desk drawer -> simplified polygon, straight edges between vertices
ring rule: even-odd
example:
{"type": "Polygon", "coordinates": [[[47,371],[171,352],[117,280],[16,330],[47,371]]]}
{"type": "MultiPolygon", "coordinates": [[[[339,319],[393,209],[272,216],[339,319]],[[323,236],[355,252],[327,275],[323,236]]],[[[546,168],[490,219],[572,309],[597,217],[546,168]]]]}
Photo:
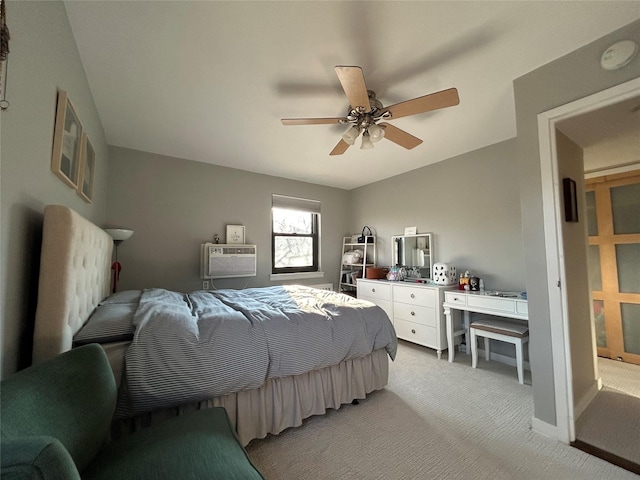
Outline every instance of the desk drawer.
{"type": "Polygon", "coordinates": [[[413,304],[435,308],[436,302],[436,291],[432,289],[416,287],[394,285],[393,296],[394,302],[399,302],[413,304]]]}
{"type": "Polygon", "coordinates": [[[358,280],[358,298],[368,297],[368,299],[373,298],[391,301],[392,295],[392,285],[386,283],[370,281],[366,281],[358,280]]]}
{"type": "Polygon", "coordinates": [[[528,316],[528,303],[526,302],[517,301],[516,304],[516,313],[522,315],[528,316]]]}
{"type": "Polygon", "coordinates": [[[497,297],[485,296],[476,296],[470,295],[467,299],[468,305],[471,307],[477,307],[497,311],[495,312],[515,313],[515,303],[513,299],[505,299],[497,297]]]}
{"type": "Polygon", "coordinates": [[[437,348],[437,336],[435,328],[403,320],[395,320],[394,325],[398,339],[399,338],[426,346],[433,348],[437,348]]]}
{"type": "Polygon", "coordinates": [[[455,304],[463,306],[466,306],[466,295],[456,292],[445,292],[445,302],[451,304],[455,304]]]}
{"type": "Polygon", "coordinates": [[[393,306],[394,316],[394,320],[398,319],[435,327],[436,327],[436,312],[434,308],[420,306],[394,302],[393,306]]]}

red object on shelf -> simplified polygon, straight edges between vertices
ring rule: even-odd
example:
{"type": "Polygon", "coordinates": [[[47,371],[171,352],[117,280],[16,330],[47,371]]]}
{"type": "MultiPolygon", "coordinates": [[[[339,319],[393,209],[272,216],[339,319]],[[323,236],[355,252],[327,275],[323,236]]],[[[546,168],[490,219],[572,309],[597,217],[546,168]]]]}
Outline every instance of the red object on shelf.
{"type": "Polygon", "coordinates": [[[117,282],[119,278],[119,274],[122,268],[120,262],[116,261],[112,264],[111,269],[113,272],[112,276],[113,278],[113,284],[112,293],[115,293],[117,289],[117,282]]]}

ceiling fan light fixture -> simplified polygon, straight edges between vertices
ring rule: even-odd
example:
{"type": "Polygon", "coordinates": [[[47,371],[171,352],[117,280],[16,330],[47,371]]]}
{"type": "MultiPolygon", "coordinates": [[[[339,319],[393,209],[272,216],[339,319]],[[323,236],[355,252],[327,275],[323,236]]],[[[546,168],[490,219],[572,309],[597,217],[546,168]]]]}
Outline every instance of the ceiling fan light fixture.
{"type": "Polygon", "coordinates": [[[357,66],[336,66],[335,70],[349,103],[348,112],[344,117],[281,119],[282,125],[345,124],[350,125],[329,155],[341,155],[347,151],[349,147],[353,145],[362,132],[361,149],[374,149],[374,143],[384,138],[408,150],[412,149],[422,143],[420,139],[384,121],[428,112],[457,105],[461,102],[456,88],[451,88],[400,102],[386,107],[376,97],[375,92],[367,89],[362,68],[357,66]]]}
{"type": "Polygon", "coordinates": [[[348,144],[350,145],[354,145],[356,140],[360,133],[358,128],[354,126],[352,126],[342,135],[342,139],[348,144]]]}
{"type": "Polygon", "coordinates": [[[372,142],[369,134],[368,131],[365,131],[362,136],[361,149],[365,150],[368,149],[373,149],[374,147],[373,142],[372,142]]]}
{"type": "Polygon", "coordinates": [[[385,134],[384,129],[376,124],[373,124],[368,127],[367,131],[368,131],[371,142],[375,143],[383,139],[385,134]]]}

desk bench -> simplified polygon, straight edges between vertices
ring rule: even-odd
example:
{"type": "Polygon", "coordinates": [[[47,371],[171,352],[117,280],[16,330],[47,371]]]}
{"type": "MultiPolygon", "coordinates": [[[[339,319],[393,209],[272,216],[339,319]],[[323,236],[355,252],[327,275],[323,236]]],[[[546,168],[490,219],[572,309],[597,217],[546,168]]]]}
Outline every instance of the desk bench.
{"type": "Polygon", "coordinates": [[[490,361],[490,339],[493,339],[514,344],[516,349],[516,363],[519,383],[524,384],[523,361],[523,345],[529,341],[528,325],[504,320],[484,319],[471,323],[470,328],[470,337],[472,357],[472,367],[477,368],[478,353],[477,350],[477,336],[484,337],[485,360],[490,361]]]}

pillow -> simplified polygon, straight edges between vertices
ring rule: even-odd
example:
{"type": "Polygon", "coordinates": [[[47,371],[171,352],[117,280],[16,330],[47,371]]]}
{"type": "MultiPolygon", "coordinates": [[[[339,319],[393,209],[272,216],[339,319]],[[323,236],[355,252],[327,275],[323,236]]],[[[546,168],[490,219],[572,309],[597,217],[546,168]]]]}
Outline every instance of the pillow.
{"type": "Polygon", "coordinates": [[[77,346],[89,343],[106,343],[131,340],[133,338],[134,328],[132,323],[133,317],[138,305],[134,303],[115,303],[98,306],[85,324],[75,336],[73,340],[73,345],[77,346]]]}
{"type": "Polygon", "coordinates": [[[143,291],[139,290],[123,290],[125,291],[116,292],[102,300],[98,305],[121,304],[139,303],[140,297],[143,291]]]}

